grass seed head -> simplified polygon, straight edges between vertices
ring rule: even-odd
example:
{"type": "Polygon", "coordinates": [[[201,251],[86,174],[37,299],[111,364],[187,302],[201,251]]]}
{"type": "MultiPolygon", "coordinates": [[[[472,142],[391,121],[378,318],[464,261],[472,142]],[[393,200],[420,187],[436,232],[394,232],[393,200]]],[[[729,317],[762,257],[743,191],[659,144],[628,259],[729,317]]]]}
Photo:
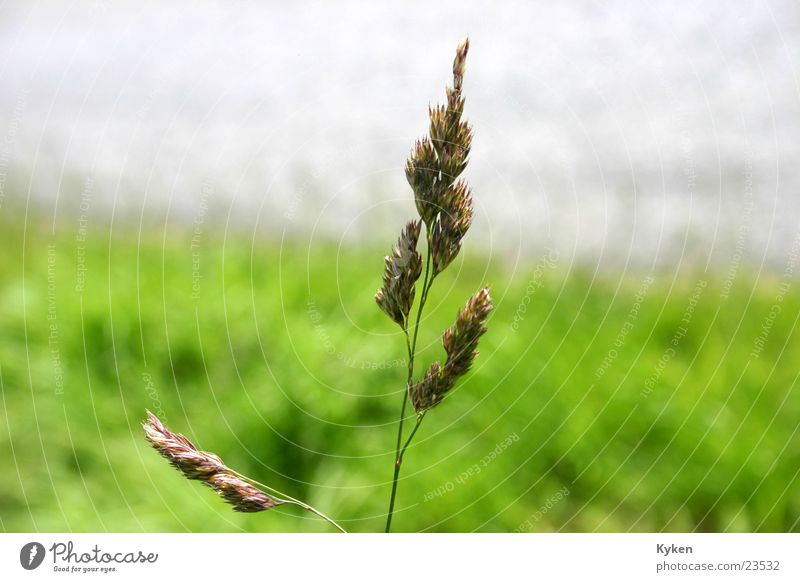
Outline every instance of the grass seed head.
{"type": "Polygon", "coordinates": [[[468,372],[477,354],[478,341],[487,330],[484,324],[493,308],[488,288],[484,288],[469,300],[465,307],[458,314],[455,323],[443,333],[442,340],[448,358],[443,368],[437,361],[431,366],[423,379],[412,386],[410,392],[411,401],[417,413],[421,413],[438,405],[453,387],[458,379],[468,372]]]}
{"type": "Polygon", "coordinates": [[[418,212],[426,224],[431,224],[440,208],[436,205],[436,192],[438,191],[440,170],[435,151],[431,142],[426,136],[417,141],[406,164],[406,177],[415,195],[415,201],[418,212]]]}
{"type": "Polygon", "coordinates": [[[257,512],[267,510],[280,503],[259,489],[232,474],[223,472],[214,475],[209,478],[208,483],[224,500],[232,505],[234,510],[247,513],[257,512]]]}
{"type": "Polygon", "coordinates": [[[461,91],[462,84],[465,68],[466,58],[469,48],[469,40],[466,36],[459,44],[457,47],[456,54],[453,65],[454,89],[459,92],[461,91]]]}
{"type": "Polygon", "coordinates": [[[187,478],[201,481],[213,489],[228,502],[232,504],[234,509],[241,512],[253,512],[267,510],[283,502],[271,497],[262,491],[244,481],[232,472],[217,455],[197,449],[194,444],[181,434],[173,433],[151,412],[147,410],[148,420],[142,424],[146,437],[153,447],[187,478]]]}
{"type": "Polygon", "coordinates": [[[464,39],[458,46],[453,66],[453,84],[446,87],[447,104],[429,106],[429,136],[417,141],[406,163],[406,177],[414,192],[417,209],[430,234],[440,214],[446,215],[445,227],[439,234],[440,241],[449,243],[440,248],[441,253],[449,254],[460,249],[460,235],[455,242],[452,234],[461,231],[465,232],[471,222],[471,197],[460,195],[467,190],[464,184],[454,187],[455,182],[467,166],[473,136],[471,126],[462,119],[464,104],[462,93],[465,61],[469,46],[468,40],[464,39]]]}
{"type": "Polygon", "coordinates": [[[453,386],[453,378],[445,373],[438,362],[434,362],[429,369],[423,379],[413,385],[410,390],[410,397],[414,408],[417,413],[421,413],[435,407],[442,400],[444,396],[453,386]]]}
{"type": "Polygon", "coordinates": [[[472,197],[469,188],[463,180],[459,180],[449,188],[441,199],[443,206],[431,228],[431,236],[430,241],[433,263],[433,271],[435,275],[441,272],[453,261],[460,251],[463,239],[472,223],[474,214],[472,197]]]}
{"type": "Polygon", "coordinates": [[[414,300],[415,292],[415,284],[422,272],[422,258],[416,249],[421,229],[421,223],[418,219],[409,222],[403,230],[391,255],[384,258],[385,264],[383,279],[383,286],[376,293],[375,300],[383,311],[394,321],[404,328],[414,300]]]}
{"type": "Polygon", "coordinates": [[[442,340],[447,356],[446,371],[451,375],[457,378],[465,374],[470,368],[477,354],[477,348],[480,337],[487,331],[485,323],[493,307],[488,288],[484,288],[472,297],[458,314],[455,323],[443,333],[442,340]]]}

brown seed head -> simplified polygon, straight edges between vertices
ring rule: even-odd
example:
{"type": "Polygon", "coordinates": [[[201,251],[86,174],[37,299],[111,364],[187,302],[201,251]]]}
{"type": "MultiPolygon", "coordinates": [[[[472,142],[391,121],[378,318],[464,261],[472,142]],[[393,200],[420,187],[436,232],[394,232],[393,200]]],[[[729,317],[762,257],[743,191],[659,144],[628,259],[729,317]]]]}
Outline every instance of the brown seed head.
{"type": "Polygon", "coordinates": [[[417,413],[421,413],[434,407],[441,401],[444,396],[453,386],[453,378],[445,373],[438,362],[434,362],[427,372],[424,378],[412,386],[410,390],[410,397],[414,408],[417,413]]]}
{"type": "Polygon", "coordinates": [[[422,380],[412,386],[410,390],[411,401],[417,413],[421,413],[438,405],[444,397],[454,386],[457,380],[469,370],[477,354],[477,347],[479,339],[486,331],[485,323],[493,307],[488,288],[484,288],[469,300],[466,306],[458,314],[455,324],[444,332],[442,339],[447,356],[446,365],[442,368],[438,362],[433,364],[422,380]]]}
{"type": "Polygon", "coordinates": [[[394,321],[404,328],[415,296],[415,284],[422,272],[422,258],[416,249],[421,227],[421,223],[418,219],[408,223],[403,230],[391,255],[386,257],[382,288],[375,295],[375,299],[381,309],[394,321]]]}
{"type": "Polygon", "coordinates": [[[472,198],[469,188],[463,180],[458,180],[455,184],[448,188],[440,199],[441,210],[432,226],[430,240],[434,275],[440,273],[454,260],[461,248],[462,240],[471,225],[474,215],[472,198]]]}
{"type": "Polygon", "coordinates": [[[230,473],[218,473],[209,478],[208,483],[224,500],[232,505],[235,511],[244,512],[256,512],[270,509],[280,503],[275,500],[259,489],[230,473]]]}
{"type": "Polygon", "coordinates": [[[423,220],[428,224],[432,222],[438,212],[438,208],[435,204],[436,193],[439,188],[439,176],[440,172],[435,150],[431,142],[426,136],[417,141],[413,150],[406,163],[406,177],[415,195],[415,200],[418,211],[423,220]]]}
{"type": "Polygon", "coordinates": [[[466,36],[459,44],[456,51],[456,56],[453,65],[454,87],[456,91],[461,91],[466,62],[466,58],[469,48],[469,40],[466,36]]]}
{"type": "Polygon", "coordinates": [[[188,439],[181,434],[173,433],[162,424],[158,418],[147,410],[148,420],[143,425],[147,439],[156,450],[189,479],[201,480],[205,481],[212,475],[227,470],[219,457],[213,454],[198,450],[188,439]]]}
{"type": "MultiPolygon", "coordinates": [[[[448,243],[438,249],[440,255],[457,253],[460,248],[460,237],[456,241],[451,234],[460,231],[465,224],[468,229],[471,219],[471,200],[463,196],[457,199],[452,192],[454,183],[467,166],[473,136],[471,126],[462,119],[464,100],[461,94],[466,57],[469,46],[468,39],[464,39],[458,46],[453,66],[453,86],[446,86],[447,104],[429,107],[430,124],[429,129],[430,138],[424,138],[416,143],[406,165],[406,176],[414,192],[417,208],[430,233],[438,219],[440,213],[453,216],[446,216],[438,236],[440,240],[448,243]],[[458,199],[467,205],[463,208],[458,208],[458,199]]],[[[440,262],[440,266],[451,261],[452,257],[447,261],[440,262]]]]}
{"type": "Polygon", "coordinates": [[[484,324],[493,308],[488,288],[484,288],[470,299],[463,310],[458,313],[455,323],[443,333],[442,340],[447,356],[446,368],[449,374],[459,377],[468,372],[477,353],[477,347],[479,339],[487,330],[484,324]]]}
{"type": "Polygon", "coordinates": [[[283,502],[275,499],[239,478],[215,454],[198,450],[184,435],[171,432],[152,412],[147,411],[148,420],[142,424],[147,439],[151,445],[188,479],[199,480],[211,487],[227,501],[233,505],[236,511],[251,512],[267,510],[283,502]]]}

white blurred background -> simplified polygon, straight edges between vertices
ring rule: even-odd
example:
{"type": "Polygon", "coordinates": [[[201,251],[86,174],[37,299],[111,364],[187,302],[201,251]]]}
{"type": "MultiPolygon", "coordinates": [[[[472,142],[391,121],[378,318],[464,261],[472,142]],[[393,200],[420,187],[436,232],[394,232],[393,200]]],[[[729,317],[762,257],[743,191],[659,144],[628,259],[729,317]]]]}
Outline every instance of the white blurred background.
{"type": "Polygon", "coordinates": [[[312,232],[348,242],[392,237],[413,207],[402,169],[413,141],[427,130],[426,104],[442,100],[456,44],[467,33],[472,43],[465,86],[468,116],[477,131],[468,174],[477,203],[475,244],[530,256],[554,246],[575,259],[608,267],[729,264],[736,255],[755,265],[782,266],[800,225],[800,9],[797,0],[677,2],[392,2],[123,2],[99,1],[9,1],[0,5],[0,198],[3,212],[20,213],[26,204],[70,224],[85,211],[115,221],[143,221],[167,229],[190,223],[200,215],[235,229],[271,236],[312,232]]]}

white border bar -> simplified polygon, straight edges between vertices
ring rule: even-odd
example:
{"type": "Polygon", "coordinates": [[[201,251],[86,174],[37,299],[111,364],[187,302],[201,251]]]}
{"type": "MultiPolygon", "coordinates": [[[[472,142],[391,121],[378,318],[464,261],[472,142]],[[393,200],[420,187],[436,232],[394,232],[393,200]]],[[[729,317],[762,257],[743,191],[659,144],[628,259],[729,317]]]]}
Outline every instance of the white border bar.
{"type": "Polygon", "coordinates": [[[315,580],[380,581],[439,580],[443,581],[483,580],[590,580],[605,579],[617,581],[668,580],[799,580],[800,534],[392,534],[62,534],[0,534],[0,580],[173,580],[184,582],[199,580],[315,580]],[[21,566],[20,550],[30,542],[40,542],[47,552],[40,566],[30,572],[21,566]],[[153,563],[97,563],[103,560],[139,559],[150,554],[158,554],[153,563]],[[750,569],[717,570],[724,564],[750,565],[750,569]],[[693,566],[703,564],[713,570],[689,570],[693,566]],[[67,557],[68,542],[72,542],[73,555],[67,557]],[[104,567],[116,569],[105,573],[99,570],[104,567]],[[98,569],[83,573],[83,567],[98,569]]]}

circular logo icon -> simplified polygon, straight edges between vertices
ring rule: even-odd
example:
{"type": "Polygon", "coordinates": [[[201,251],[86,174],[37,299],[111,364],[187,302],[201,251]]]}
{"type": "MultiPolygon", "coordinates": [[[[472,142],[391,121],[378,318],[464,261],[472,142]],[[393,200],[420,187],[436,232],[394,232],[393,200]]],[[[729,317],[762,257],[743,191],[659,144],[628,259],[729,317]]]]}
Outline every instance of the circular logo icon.
{"type": "Polygon", "coordinates": [[[43,545],[37,542],[30,542],[23,546],[20,552],[20,562],[23,568],[27,570],[32,570],[38,567],[43,561],[45,557],[45,549],[43,545]]]}

